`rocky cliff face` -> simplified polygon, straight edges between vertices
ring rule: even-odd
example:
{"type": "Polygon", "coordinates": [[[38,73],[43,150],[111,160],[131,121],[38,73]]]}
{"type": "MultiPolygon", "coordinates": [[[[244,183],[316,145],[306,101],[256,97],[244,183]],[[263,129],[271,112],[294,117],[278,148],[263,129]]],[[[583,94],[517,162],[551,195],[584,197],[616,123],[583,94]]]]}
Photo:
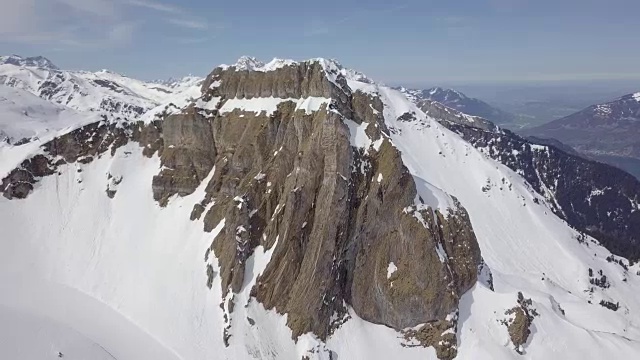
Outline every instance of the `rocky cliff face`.
{"type": "MultiPolygon", "coordinates": [[[[57,162],[88,161],[131,140],[140,143],[146,156],[160,156],[162,167],[152,181],[154,199],[163,207],[175,196],[190,195],[207,178],[205,197],[192,208],[191,219],[204,219],[204,231],[211,231],[221,223],[224,227],[212,241],[210,250],[218,259],[227,317],[232,317],[236,301],[234,296],[246,286],[247,261],[258,246],[273,250],[273,256],[250,293],[267,308],[286,315],[294,338],[310,331],[325,340],[345,319],[348,305],[363,319],[400,330],[434,322],[425,345],[442,347],[441,337],[453,326],[460,296],[476,283],[481,254],[465,208],[453,198],[448,209],[431,209],[417,193],[415,182],[388,136],[380,98],[350,89],[339,68],[315,61],[284,65],[271,71],[247,71],[232,67],[215,69],[202,84],[202,97],[178,113],[151,123],[93,124],[48,144],[41,154],[27,161],[3,180],[2,190],[7,198],[26,198],[39,177],[54,174],[57,162]]],[[[437,350],[443,359],[455,356],[455,339],[447,339],[448,348],[437,350]]]]}
{"type": "Polygon", "coordinates": [[[204,83],[205,99],[220,99],[219,108],[232,99],[289,98],[297,99],[312,97],[332,99],[311,113],[296,107],[296,101],[283,101],[271,115],[236,110],[223,114],[214,110],[210,115],[214,140],[218,158],[205,201],[216,203],[204,217],[209,231],[225,217],[225,228],[213,242],[212,248],[222,265],[222,285],[237,293],[242,287],[246,261],[256,246],[275,247],[272,259],[252,291],[253,295],[267,307],[287,314],[294,337],[310,331],[325,339],[335,325],[330,319],[340,319],[345,313],[344,304],[350,304],[363,319],[401,329],[444,318],[456,310],[458,297],[475,283],[479,251],[465,212],[460,206],[446,214],[415,208],[416,190],[413,180],[383,130],[382,104],[365,94],[351,91],[339,76],[332,83],[320,63],[304,63],[265,73],[216,69],[204,83]],[[348,121],[364,127],[369,138],[380,145],[362,149],[351,146],[348,121]],[[440,259],[437,252],[439,245],[448,250],[454,260],[440,259]],[[397,264],[396,273],[388,276],[389,263],[397,264]],[[208,91],[212,83],[222,84],[208,91]],[[383,181],[376,181],[377,174],[382,174],[383,181]],[[385,218],[384,223],[374,220],[385,218]]]}

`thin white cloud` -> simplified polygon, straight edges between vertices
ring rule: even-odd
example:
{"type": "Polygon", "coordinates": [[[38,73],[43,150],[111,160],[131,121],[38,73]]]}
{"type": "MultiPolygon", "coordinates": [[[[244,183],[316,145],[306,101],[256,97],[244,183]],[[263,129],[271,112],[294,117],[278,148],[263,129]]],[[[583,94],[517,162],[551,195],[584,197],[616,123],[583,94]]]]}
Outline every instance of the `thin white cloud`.
{"type": "Polygon", "coordinates": [[[173,40],[178,43],[187,45],[190,44],[199,44],[206,43],[215,39],[217,37],[213,36],[206,36],[208,37],[204,37],[184,38],[174,38],[173,40]]]}
{"type": "Polygon", "coordinates": [[[134,7],[139,7],[171,15],[174,16],[165,18],[164,21],[176,26],[188,29],[197,30],[205,30],[209,28],[208,23],[190,14],[187,10],[177,6],[153,0],[124,0],[127,5],[134,7]]]}
{"type": "Polygon", "coordinates": [[[371,17],[375,15],[386,15],[401,10],[406,9],[410,6],[406,4],[397,4],[397,5],[376,9],[370,8],[372,9],[366,8],[360,9],[347,15],[329,22],[319,19],[312,20],[310,24],[305,24],[305,29],[303,29],[303,36],[320,36],[330,34],[340,26],[356,20],[360,18],[364,18],[371,17]]]}
{"type": "Polygon", "coordinates": [[[496,11],[504,12],[508,12],[516,10],[526,5],[530,0],[488,0],[489,5],[496,11]]]}
{"type": "Polygon", "coordinates": [[[304,31],[304,36],[317,36],[329,34],[331,31],[330,26],[325,20],[314,19],[309,23],[304,31]]]}
{"type": "Polygon", "coordinates": [[[181,27],[190,29],[199,30],[204,30],[208,28],[208,27],[207,23],[195,19],[173,18],[167,18],[166,21],[171,24],[181,27]]]}
{"type": "Polygon", "coordinates": [[[132,23],[119,23],[114,26],[107,34],[107,39],[109,43],[115,46],[122,46],[132,43],[135,27],[136,29],[136,24],[132,23]]]}
{"type": "Polygon", "coordinates": [[[117,12],[117,4],[110,0],[54,0],[64,6],[66,6],[73,11],[80,13],[89,14],[102,17],[107,16],[114,16],[117,12]]]}
{"type": "Polygon", "coordinates": [[[141,7],[162,12],[173,14],[183,14],[184,10],[175,6],[174,6],[159,2],[150,0],[129,0],[125,3],[132,6],[141,7]]]}
{"type": "Polygon", "coordinates": [[[11,43],[56,46],[81,46],[85,44],[93,44],[116,43],[112,39],[124,39],[122,26],[118,19],[119,9],[112,0],[0,0],[0,42],[11,43]]]}
{"type": "MultiPolygon", "coordinates": [[[[79,47],[91,48],[100,47],[119,47],[131,45],[137,31],[142,25],[154,22],[145,20],[149,18],[171,24],[176,32],[181,28],[185,30],[175,35],[187,39],[202,39],[213,36],[212,31],[220,31],[225,27],[216,23],[210,23],[192,14],[186,9],[179,6],[154,0],[0,0],[0,42],[9,44],[34,45],[40,46],[45,45],[52,48],[79,47]],[[142,17],[133,11],[137,8],[146,10],[142,17]],[[185,31],[194,32],[192,37],[184,33],[185,31]]],[[[166,31],[170,32],[172,27],[168,27],[166,31]]]]}

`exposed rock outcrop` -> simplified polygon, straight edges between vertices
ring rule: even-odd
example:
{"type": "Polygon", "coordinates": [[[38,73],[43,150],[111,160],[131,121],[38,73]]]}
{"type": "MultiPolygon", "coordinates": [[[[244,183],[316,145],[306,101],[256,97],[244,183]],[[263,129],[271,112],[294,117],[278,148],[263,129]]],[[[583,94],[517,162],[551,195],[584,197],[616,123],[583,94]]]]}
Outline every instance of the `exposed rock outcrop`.
{"type": "MultiPolygon", "coordinates": [[[[162,125],[158,122],[149,123],[151,124],[101,121],[89,124],[71,132],[56,138],[42,146],[42,152],[24,161],[15,169],[10,172],[2,181],[0,190],[7,199],[25,199],[34,188],[35,184],[43,177],[55,174],[59,166],[70,163],[88,163],[108,152],[113,155],[117,149],[125,145],[132,139],[143,146],[145,155],[150,156],[160,149],[158,145],[162,143],[161,134],[158,130],[162,125]]],[[[106,192],[109,197],[115,196],[113,190],[108,188],[106,192]]]]}
{"type": "Polygon", "coordinates": [[[441,320],[425,324],[414,329],[410,329],[404,332],[404,338],[408,343],[403,345],[408,347],[417,346],[430,346],[435,348],[438,358],[442,360],[453,360],[457,355],[457,344],[456,342],[457,320],[453,319],[449,320],[441,320]]]}
{"type": "Polygon", "coordinates": [[[512,317],[504,321],[504,325],[507,326],[508,332],[515,349],[519,354],[523,354],[524,350],[524,346],[527,342],[531,333],[530,328],[535,317],[539,316],[536,310],[532,306],[532,300],[524,298],[523,294],[519,291],[518,296],[518,304],[517,306],[506,311],[505,314],[512,317]]]}
{"type": "Polygon", "coordinates": [[[162,125],[163,149],[161,157],[162,171],[153,178],[153,187],[154,199],[158,201],[163,205],[167,203],[169,197],[175,194],[183,196],[191,194],[210,172],[214,164],[216,156],[216,151],[213,138],[213,134],[210,121],[191,107],[182,114],[177,114],[166,117],[162,125]]]}
{"type": "Polygon", "coordinates": [[[282,102],[275,113],[269,115],[237,110],[226,114],[210,113],[217,154],[215,173],[207,188],[207,198],[193,209],[196,215],[211,201],[216,203],[204,217],[206,230],[211,230],[225,217],[225,227],[211,246],[220,262],[223,290],[241,291],[244,283],[245,263],[256,246],[275,247],[271,260],[252,290],[252,294],[267,307],[286,314],[294,337],[309,331],[325,339],[332,329],[331,318],[340,318],[348,303],[363,319],[401,329],[443,319],[456,309],[459,296],[475,283],[480,256],[466,213],[459,205],[446,214],[431,210],[406,211],[414,205],[417,194],[413,178],[403,164],[399,152],[387,138],[382,113],[382,104],[377,97],[358,92],[353,93],[339,75],[333,83],[318,63],[305,63],[265,73],[216,69],[203,84],[206,100],[220,99],[221,105],[230,98],[262,98],[266,97],[295,98],[312,96],[332,99],[331,103],[310,114],[296,109],[294,102],[282,102]],[[351,143],[348,122],[365,127],[367,136],[380,145],[360,149],[351,143]],[[389,263],[397,263],[397,271],[391,279],[386,275],[389,263]],[[441,246],[450,257],[441,258],[437,250],[441,246]],[[382,174],[384,182],[375,181],[378,174],[382,174]]]}
{"type": "MultiPolygon", "coordinates": [[[[225,300],[223,306],[227,325],[237,301],[234,295],[246,287],[245,273],[247,261],[259,245],[273,250],[270,261],[251,290],[251,295],[266,307],[285,314],[294,338],[310,331],[325,340],[344,320],[350,305],[362,319],[401,330],[423,324],[439,324],[456,312],[460,296],[476,283],[480,253],[466,210],[453,198],[453,207],[447,210],[429,208],[418,194],[414,178],[403,164],[401,154],[391,142],[383,117],[383,103],[377,96],[351,90],[342,74],[318,61],[310,61],[263,72],[239,70],[234,67],[215,69],[202,85],[202,97],[177,114],[164,116],[151,124],[133,123],[96,123],[63,136],[46,145],[45,155],[31,159],[2,182],[6,197],[26,197],[38,178],[52,174],[59,164],[92,159],[132,141],[139,142],[146,156],[160,155],[162,168],[152,180],[153,198],[163,206],[171,202],[171,197],[191,194],[207,177],[206,195],[195,204],[191,213],[191,220],[202,219],[205,231],[212,231],[224,218],[224,226],[213,241],[205,259],[213,252],[218,259],[219,273],[208,265],[206,286],[213,287],[213,277],[219,275],[225,300]],[[249,111],[240,108],[221,110],[229,100],[279,98],[275,111],[249,111]],[[312,99],[317,108],[299,108],[300,100],[312,99]],[[354,131],[367,138],[364,144],[356,141],[354,131]]],[[[113,197],[120,180],[114,177],[107,186],[107,195],[113,197]]],[[[437,352],[445,359],[456,354],[443,348],[437,352]]],[[[455,333],[446,335],[447,343],[456,344],[455,333]]],[[[424,346],[438,346],[439,341],[425,341],[424,346]]],[[[224,339],[227,344],[232,334],[226,328],[224,339]]]]}

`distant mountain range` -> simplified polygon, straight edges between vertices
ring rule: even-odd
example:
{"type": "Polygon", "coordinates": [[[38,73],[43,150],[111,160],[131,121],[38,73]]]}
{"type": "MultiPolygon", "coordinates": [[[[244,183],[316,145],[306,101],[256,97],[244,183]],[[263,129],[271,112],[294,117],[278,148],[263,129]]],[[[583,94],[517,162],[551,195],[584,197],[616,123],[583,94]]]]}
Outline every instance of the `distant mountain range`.
{"type": "Polygon", "coordinates": [[[521,131],[522,135],[555,139],[573,148],[581,154],[618,166],[640,177],[640,93],[626,95],[606,103],[594,105],[568,116],[537,127],[521,131]]]}
{"type": "Polygon", "coordinates": [[[42,56],[28,57],[24,57],[17,55],[10,55],[8,56],[0,56],[0,64],[7,64],[16,66],[27,67],[34,67],[43,69],[54,70],[59,70],[59,68],[55,65],[48,59],[42,56]]]}
{"type": "Polygon", "coordinates": [[[33,94],[41,98],[67,107],[79,111],[89,111],[98,112],[110,118],[117,117],[136,118],[163,102],[173,94],[178,93],[202,81],[202,78],[190,77],[179,80],[173,80],[167,84],[152,83],[138,80],[106,70],[96,72],[84,71],[73,71],[61,70],[49,60],[43,56],[31,57],[23,57],[16,55],[0,56],[0,85],[19,89],[33,94]]]}
{"type": "Polygon", "coordinates": [[[448,107],[469,115],[481,117],[499,125],[514,123],[516,115],[507,112],[493,106],[481,100],[467,96],[461,92],[451,89],[447,89],[439,87],[432,87],[434,88],[418,90],[414,89],[398,88],[406,94],[410,99],[427,100],[436,101],[448,107]]]}

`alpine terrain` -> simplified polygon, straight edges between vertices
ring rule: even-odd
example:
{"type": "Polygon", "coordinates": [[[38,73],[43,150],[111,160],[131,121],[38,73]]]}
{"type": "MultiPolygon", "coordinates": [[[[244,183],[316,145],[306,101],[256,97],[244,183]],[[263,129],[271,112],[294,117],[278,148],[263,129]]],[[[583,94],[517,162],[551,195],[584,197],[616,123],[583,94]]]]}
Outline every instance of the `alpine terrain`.
{"type": "Polygon", "coordinates": [[[401,88],[397,88],[407,95],[407,97],[413,100],[429,100],[436,101],[446,106],[467,114],[484,118],[501,125],[513,123],[516,119],[515,115],[502,110],[476,98],[471,98],[460,92],[452,89],[447,89],[439,87],[432,87],[434,88],[420,90],[401,88]]]}
{"type": "Polygon", "coordinates": [[[205,79],[189,78],[177,85],[142,82],[106,71],[96,73],[59,70],[47,59],[10,56],[0,64],[0,131],[5,139],[0,145],[0,221],[3,231],[0,254],[0,350],[5,358],[28,359],[424,359],[632,359],[640,355],[640,182],[618,169],[577,157],[551,145],[534,144],[486,120],[381,84],[332,60],[319,58],[303,61],[275,59],[266,63],[245,56],[234,64],[217,66],[205,79]]]}
{"type": "Polygon", "coordinates": [[[524,130],[522,134],[556,139],[572,147],[579,152],[587,156],[625,169],[640,179],[640,93],[627,95],[607,103],[595,105],[568,116],[528,130],[524,130]]]}

